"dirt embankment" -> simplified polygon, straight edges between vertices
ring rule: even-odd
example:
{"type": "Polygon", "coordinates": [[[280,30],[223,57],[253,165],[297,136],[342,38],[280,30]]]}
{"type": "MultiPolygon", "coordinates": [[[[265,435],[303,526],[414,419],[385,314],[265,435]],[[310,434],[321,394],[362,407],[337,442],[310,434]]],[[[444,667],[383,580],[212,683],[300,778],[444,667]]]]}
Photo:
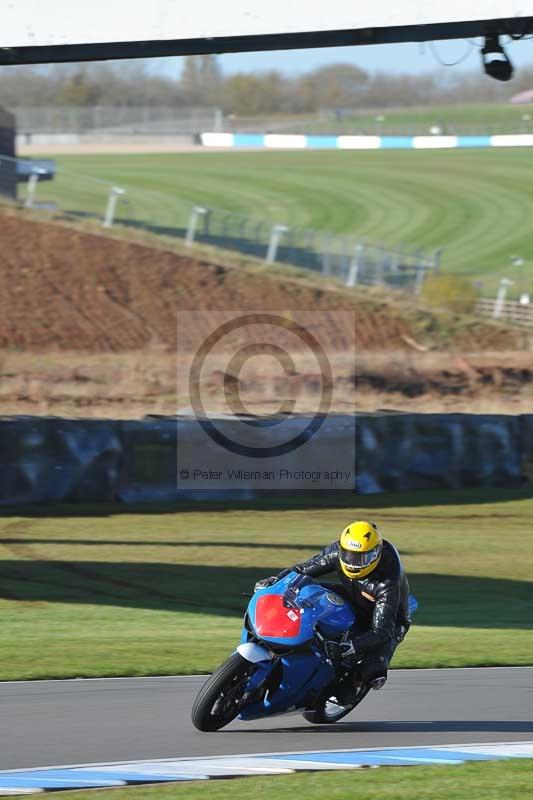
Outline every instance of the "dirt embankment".
{"type": "MultiPolygon", "coordinates": [[[[0,348],[15,347],[33,351],[76,350],[92,353],[133,351],[155,346],[176,351],[176,315],[178,311],[201,310],[293,310],[305,309],[328,312],[337,309],[355,309],[355,300],[336,289],[323,288],[301,279],[286,279],[250,267],[241,269],[164,249],[80,231],[69,227],[26,220],[14,215],[5,215],[1,217],[0,320],[0,348]]],[[[362,318],[361,335],[363,341],[385,335],[396,337],[406,328],[402,321],[390,318],[386,332],[383,325],[371,328],[362,318]]],[[[332,336],[339,332],[332,314],[325,317],[323,325],[332,336]]]]}
{"type": "MultiPolygon", "coordinates": [[[[176,316],[178,311],[285,311],[313,310],[322,341],[340,355],[338,408],[349,407],[355,386],[358,408],[426,406],[424,410],[436,410],[435,404],[463,411],[472,404],[496,403],[516,409],[516,402],[528,402],[533,379],[533,357],[524,351],[530,343],[525,333],[487,322],[433,313],[373,291],[347,290],[337,284],[288,269],[267,270],[259,263],[201,249],[193,256],[178,244],[145,238],[110,237],[56,222],[51,223],[5,210],[0,219],[0,413],[45,413],[118,416],[137,416],[147,413],[173,413],[183,400],[176,396],[176,316]],[[356,364],[345,359],[355,338],[356,364]],[[464,356],[474,351],[492,356],[464,356]]],[[[263,386],[250,391],[251,410],[268,412],[286,389],[273,372],[263,386]]],[[[316,381],[311,374],[297,384],[311,407],[315,408],[316,381]]],[[[212,374],[210,390],[215,404],[221,376],[212,374]]],[[[181,329],[180,348],[187,345],[187,330],[181,329]]]]}
{"type": "Polygon", "coordinates": [[[336,339],[347,320],[331,312],[344,309],[356,311],[355,329],[356,345],[361,350],[410,350],[418,348],[445,349],[451,347],[502,350],[520,349],[524,338],[522,333],[477,320],[465,321],[447,316],[442,319],[436,315],[370,292],[347,290],[337,284],[312,277],[302,277],[292,269],[265,271],[259,263],[231,265],[230,258],[219,253],[217,261],[188,255],[169,247],[149,245],[87,232],[69,226],[47,223],[4,212],[0,216],[0,348],[25,348],[33,351],[76,350],[92,353],[132,351],[155,345],[176,350],[176,313],[181,310],[239,311],[306,310],[323,313],[323,333],[336,339]]]}

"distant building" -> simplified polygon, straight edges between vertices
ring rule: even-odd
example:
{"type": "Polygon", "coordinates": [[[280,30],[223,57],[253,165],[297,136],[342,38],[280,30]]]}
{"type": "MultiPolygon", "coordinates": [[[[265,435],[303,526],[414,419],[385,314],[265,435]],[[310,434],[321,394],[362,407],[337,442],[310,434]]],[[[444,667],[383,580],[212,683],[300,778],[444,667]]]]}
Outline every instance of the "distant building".
{"type": "Polygon", "coordinates": [[[1,106],[0,108],[0,194],[8,197],[11,199],[16,199],[16,188],[17,184],[15,160],[9,160],[15,158],[15,143],[16,125],[15,116],[1,106]],[[2,156],[9,157],[3,159],[2,156]]]}
{"type": "Polygon", "coordinates": [[[524,104],[533,103],[533,89],[529,90],[523,91],[511,97],[509,102],[513,104],[524,104]]]}

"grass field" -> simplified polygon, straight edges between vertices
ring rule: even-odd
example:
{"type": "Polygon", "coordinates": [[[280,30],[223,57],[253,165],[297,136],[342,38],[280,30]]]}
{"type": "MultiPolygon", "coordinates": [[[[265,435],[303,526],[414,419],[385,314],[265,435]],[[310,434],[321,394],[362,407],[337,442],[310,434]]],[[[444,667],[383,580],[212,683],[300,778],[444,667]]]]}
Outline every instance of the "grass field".
{"type": "MultiPolygon", "coordinates": [[[[530,795],[533,763],[530,759],[465,764],[456,766],[387,767],[369,770],[298,774],[283,776],[267,776],[172,785],[166,786],[100,790],[97,797],[101,800],[200,800],[224,800],[229,797],[235,800],[247,800],[251,798],[270,798],[274,792],[317,800],[327,797],[333,800],[351,800],[355,796],[378,798],[385,800],[485,800],[523,800],[530,795]]],[[[94,796],[93,791],[61,792],[62,800],[91,800],[94,796]]]]}
{"type": "Polygon", "coordinates": [[[357,507],[276,508],[263,504],[251,510],[182,511],[148,508],[142,513],[119,513],[118,507],[66,507],[19,510],[0,519],[0,679],[208,672],[229,655],[237,640],[246,600],[241,596],[258,579],[308,556],[336,537],[347,521],[364,514],[373,516],[401,550],[420,607],[412,632],[398,651],[394,665],[408,667],[531,664],[533,545],[530,520],[533,512],[532,494],[519,491],[469,492],[357,497],[357,507]]]}
{"type": "Polygon", "coordinates": [[[185,224],[192,203],[227,209],[263,220],[357,236],[386,245],[402,244],[428,250],[444,247],[443,269],[484,278],[486,291],[492,292],[503,274],[517,282],[509,296],[527,286],[527,275],[533,261],[533,228],[530,223],[533,185],[530,179],[531,155],[527,148],[501,150],[324,152],[276,152],[192,153],[152,155],[59,155],[58,167],[71,172],[39,187],[39,200],[57,202],[62,209],[103,213],[109,188],[74,176],[78,174],[103,179],[136,190],[127,195],[129,206],[119,206],[120,215],[135,219],[149,218],[154,229],[165,231],[185,224]],[[511,266],[511,257],[519,255],[526,261],[522,267],[511,266]],[[141,196],[140,190],[163,194],[141,196]]]}
{"type": "MultiPolygon", "coordinates": [[[[478,104],[460,104],[364,110],[339,120],[333,117],[318,119],[310,117],[306,119],[292,118],[282,130],[309,133],[320,132],[381,134],[388,135],[419,135],[428,134],[432,126],[438,126],[444,134],[481,135],[501,133],[533,133],[533,114],[528,106],[505,103],[480,103],[478,104]]],[[[238,120],[234,128],[238,130],[238,120]]]]}

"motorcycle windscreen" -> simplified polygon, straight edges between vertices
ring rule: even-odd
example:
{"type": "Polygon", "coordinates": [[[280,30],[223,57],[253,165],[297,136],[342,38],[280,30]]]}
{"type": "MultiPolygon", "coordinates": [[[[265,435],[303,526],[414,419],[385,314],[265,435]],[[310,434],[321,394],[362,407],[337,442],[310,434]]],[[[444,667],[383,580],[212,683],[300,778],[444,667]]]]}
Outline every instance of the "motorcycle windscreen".
{"type": "Polygon", "coordinates": [[[297,609],[287,608],[283,603],[283,595],[268,594],[258,598],[255,609],[255,629],[258,635],[262,637],[277,638],[293,638],[299,635],[301,627],[301,612],[297,609]]]}

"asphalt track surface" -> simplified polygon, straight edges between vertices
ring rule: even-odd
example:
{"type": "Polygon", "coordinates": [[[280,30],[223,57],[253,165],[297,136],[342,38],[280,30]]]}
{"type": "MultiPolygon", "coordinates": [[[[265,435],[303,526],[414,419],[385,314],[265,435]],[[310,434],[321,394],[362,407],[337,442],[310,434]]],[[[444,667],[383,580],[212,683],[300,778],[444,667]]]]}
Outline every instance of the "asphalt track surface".
{"type": "Polygon", "coordinates": [[[190,721],[190,710],[195,696],[205,677],[172,677],[0,683],[0,769],[176,757],[316,750],[531,740],[533,732],[533,667],[514,668],[390,671],[388,684],[380,692],[371,692],[358,709],[337,725],[317,726],[306,723],[300,715],[282,716],[250,723],[233,722],[227,729],[211,734],[197,733],[190,721]]]}

